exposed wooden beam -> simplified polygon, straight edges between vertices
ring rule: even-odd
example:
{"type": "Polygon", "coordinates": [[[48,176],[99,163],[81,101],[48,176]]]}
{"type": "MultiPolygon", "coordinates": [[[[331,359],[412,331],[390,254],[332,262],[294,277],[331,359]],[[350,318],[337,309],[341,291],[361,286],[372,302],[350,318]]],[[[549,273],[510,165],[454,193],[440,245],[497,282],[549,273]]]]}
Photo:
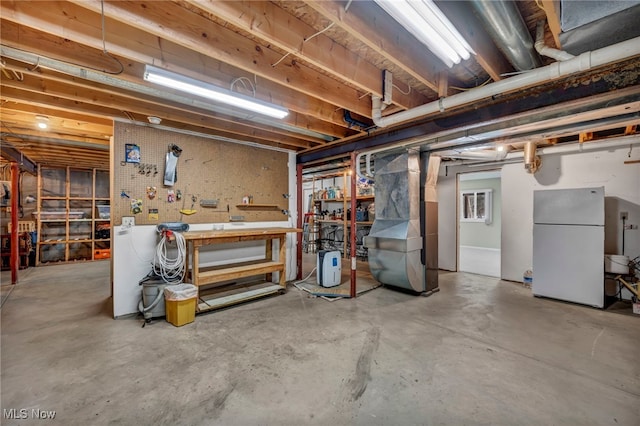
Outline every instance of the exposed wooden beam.
{"type": "MultiPolygon", "coordinates": [[[[7,6],[10,2],[0,2],[0,14],[2,18],[0,27],[2,43],[45,56],[58,58],[82,66],[100,64],[100,68],[114,67],[114,63],[105,63],[105,56],[102,52],[101,30],[98,22],[93,26],[84,21],[73,20],[69,22],[64,16],[75,16],[79,13],[91,13],[75,5],[48,1],[47,9],[34,7],[26,2],[20,2],[14,9],[7,6]],[[59,7],[65,13],[49,14],[47,10],[59,7]]],[[[129,27],[117,21],[107,20],[109,53],[138,63],[125,63],[127,72],[118,77],[140,82],[143,73],[141,64],[152,64],[221,86],[229,85],[234,78],[246,77],[253,81],[253,75],[168,41],[162,40],[146,32],[129,27]]],[[[280,103],[296,113],[311,116],[311,121],[292,114],[283,121],[323,134],[323,121],[335,126],[348,127],[342,119],[342,112],[334,105],[320,99],[305,96],[291,87],[278,84],[268,80],[259,79],[256,88],[256,97],[262,100],[280,103]]]]}
{"type": "MultiPolygon", "coordinates": [[[[120,110],[136,111],[138,103],[143,102],[154,105],[158,109],[159,113],[170,105],[165,101],[141,96],[141,95],[95,83],[90,83],[74,77],[64,77],[54,72],[47,70],[36,72],[24,71],[23,75],[31,78],[44,79],[51,88],[54,83],[59,83],[58,87],[72,83],[76,94],[85,96],[87,102],[91,101],[91,97],[100,92],[110,96],[116,96],[120,98],[126,98],[126,102],[120,106],[120,110]]],[[[256,123],[206,111],[202,111],[205,117],[212,120],[211,127],[223,130],[236,129],[247,134],[246,128],[254,128],[264,132],[269,132],[287,138],[292,137],[290,132],[256,123]]],[[[176,104],[175,108],[181,111],[192,120],[197,119],[192,116],[191,109],[183,105],[176,104]]],[[[300,135],[299,139],[322,144],[325,141],[310,136],[300,135]]],[[[23,86],[22,82],[6,81],[5,86],[19,88],[23,86]]],[[[146,114],[154,114],[148,110],[144,110],[146,114]]],[[[32,85],[31,90],[36,90],[32,85]]]]}
{"type": "Polygon", "coordinates": [[[626,126],[624,134],[626,135],[630,135],[635,134],[637,129],[637,125],[628,125],[630,126],[626,126]]]}
{"type": "MultiPolygon", "coordinates": [[[[262,1],[225,1],[203,0],[186,0],[191,4],[215,16],[284,51],[309,63],[335,78],[355,87],[365,93],[371,93],[382,97],[381,70],[366,60],[332,40],[317,29],[296,18],[272,2],[262,1]]],[[[398,92],[394,94],[394,102],[406,109],[426,103],[428,99],[416,91],[406,94],[398,92]]]]}
{"type": "Polygon", "coordinates": [[[177,122],[213,128],[222,136],[259,143],[263,141],[275,142],[295,147],[304,148],[312,146],[311,142],[289,136],[280,135],[257,129],[252,130],[242,126],[234,126],[230,123],[217,120],[203,120],[199,117],[195,117],[187,111],[163,112],[168,110],[169,105],[163,105],[159,102],[145,101],[140,99],[133,105],[124,92],[116,93],[102,92],[96,88],[92,91],[80,91],[63,83],[48,81],[37,81],[26,76],[22,82],[5,82],[3,88],[3,95],[10,96],[15,96],[14,92],[9,92],[10,89],[21,92],[30,92],[28,96],[23,97],[23,101],[28,102],[35,96],[42,95],[95,105],[122,111],[134,111],[145,116],[154,115],[160,115],[177,122]]]}
{"type": "Polygon", "coordinates": [[[475,58],[481,66],[494,81],[501,80],[503,74],[514,71],[513,68],[497,48],[489,35],[473,12],[472,8],[467,3],[456,1],[438,1],[437,5],[448,18],[476,53],[475,58]]]}
{"type": "Polygon", "coordinates": [[[47,108],[38,108],[24,104],[12,103],[3,107],[0,115],[0,119],[6,126],[15,125],[25,128],[31,129],[35,131],[37,115],[45,115],[48,119],[49,131],[54,131],[62,133],[72,133],[80,137],[108,141],[108,137],[112,134],[112,124],[104,125],[92,123],[86,120],[74,120],[58,116],[59,111],[47,108]]]}
{"type": "MultiPolygon", "coordinates": [[[[318,98],[367,117],[371,117],[371,109],[369,99],[361,98],[362,92],[339,83],[334,79],[295,61],[285,60],[276,70],[273,66],[283,55],[267,46],[258,44],[244,36],[170,2],[143,2],[122,1],[113,3],[104,2],[104,13],[111,18],[221,61],[284,86],[289,86],[306,95],[318,98]]],[[[101,2],[96,0],[78,1],[78,5],[97,12],[101,11],[101,2]]]]}
{"type": "Polygon", "coordinates": [[[560,49],[562,48],[559,36],[562,32],[560,20],[560,5],[558,0],[539,0],[539,4],[545,12],[547,18],[547,22],[552,33],[556,48],[560,49]]]}
{"type": "Polygon", "coordinates": [[[594,135],[593,134],[592,132],[584,132],[579,134],[579,143],[582,143],[593,140],[594,135]]]}
{"type": "Polygon", "coordinates": [[[439,98],[446,97],[448,94],[449,85],[448,78],[448,73],[444,72],[440,72],[438,76],[438,96],[439,98]]]}
{"type": "Polygon", "coordinates": [[[422,45],[391,18],[380,12],[379,8],[371,2],[349,2],[349,9],[345,11],[345,3],[337,1],[317,1],[309,0],[304,3],[333,22],[343,30],[403,69],[408,74],[427,87],[437,93],[437,73],[445,67],[427,48],[422,45]]]}

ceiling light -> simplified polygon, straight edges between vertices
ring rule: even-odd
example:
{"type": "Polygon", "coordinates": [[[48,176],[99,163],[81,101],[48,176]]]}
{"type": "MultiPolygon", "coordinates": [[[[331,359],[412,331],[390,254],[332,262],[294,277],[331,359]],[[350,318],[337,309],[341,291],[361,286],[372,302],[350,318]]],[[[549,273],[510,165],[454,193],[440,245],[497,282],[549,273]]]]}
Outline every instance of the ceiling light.
{"type": "Polygon", "coordinates": [[[277,105],[271,104],[243,95],[194,79],[167,71],[150,65],[145,65],[144,80],[188,93],[231,105],[240,108],[280,119],[285,118],[288,114],[288,110],[277,105]]]}
{"type": "Polygon", "coordinates": [[[432,0],[375,0],[377,4],[427,47],[449,67],[469,58],[471,53],[475,53],[453,25],[432,0]]]}
{"type": "Polygon", "coordinates": [[[154,116],[147,117],[149,123],[156,125],[160,124],[162,120],[161,118],[154,116]]]}
{"type": "Polygon", "coordinates": [[[48,128],[48,124],[49,120],[48,117],[42,115],[38,115],[34,118],[36,119],[36,123],[38,128],[43,130],[48,128]]]}

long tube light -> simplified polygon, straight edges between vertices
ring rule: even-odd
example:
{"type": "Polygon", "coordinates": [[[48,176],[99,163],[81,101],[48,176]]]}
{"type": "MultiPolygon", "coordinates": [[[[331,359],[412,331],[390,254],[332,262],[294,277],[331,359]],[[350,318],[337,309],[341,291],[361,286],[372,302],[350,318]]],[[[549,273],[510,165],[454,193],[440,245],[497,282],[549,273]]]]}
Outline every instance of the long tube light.
{"type": "Polygon", "coordinates": [[[185,76],[173,73],[150,65],[145,65],[144,80],[153,83],[219,102],[279,119],[286,117],[289,113],[287,109],[277,105],[271,104],[218,87],[208,83],[185,76]]]}
{"type": "Polygon", "coordinates": [[[377,4],[425,45],[448,66],[451,67],[463,60],[469,59],[471,53],[475,53],[455,27],[435,4],[432,0],[375,0],[377,4]]]}

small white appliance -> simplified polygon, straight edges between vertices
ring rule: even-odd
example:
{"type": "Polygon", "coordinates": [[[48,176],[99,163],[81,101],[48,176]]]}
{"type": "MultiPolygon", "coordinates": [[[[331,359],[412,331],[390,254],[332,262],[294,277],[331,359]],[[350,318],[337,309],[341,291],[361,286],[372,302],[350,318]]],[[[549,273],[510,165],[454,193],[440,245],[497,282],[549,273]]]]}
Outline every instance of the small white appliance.
{"type": "Polygon", "coordinates": [[[319,250],[317,258],[317,284],[323,287],[333,287],[340,284],[341,276],[341,260],[339,251],[319,250]]]}

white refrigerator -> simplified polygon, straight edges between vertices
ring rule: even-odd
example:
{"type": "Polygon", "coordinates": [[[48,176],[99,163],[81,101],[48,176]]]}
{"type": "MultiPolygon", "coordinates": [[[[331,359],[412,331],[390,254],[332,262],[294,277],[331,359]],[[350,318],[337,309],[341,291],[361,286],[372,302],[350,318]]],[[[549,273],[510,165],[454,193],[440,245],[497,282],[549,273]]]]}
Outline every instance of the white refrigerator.
{"type": "Polygon", "coordinates": [[[532,291],[535,296],[542,296],[602,308],[604,303],[604,187],[590,188],[534,191],[533,262],[533,274],[532,291]]]}

